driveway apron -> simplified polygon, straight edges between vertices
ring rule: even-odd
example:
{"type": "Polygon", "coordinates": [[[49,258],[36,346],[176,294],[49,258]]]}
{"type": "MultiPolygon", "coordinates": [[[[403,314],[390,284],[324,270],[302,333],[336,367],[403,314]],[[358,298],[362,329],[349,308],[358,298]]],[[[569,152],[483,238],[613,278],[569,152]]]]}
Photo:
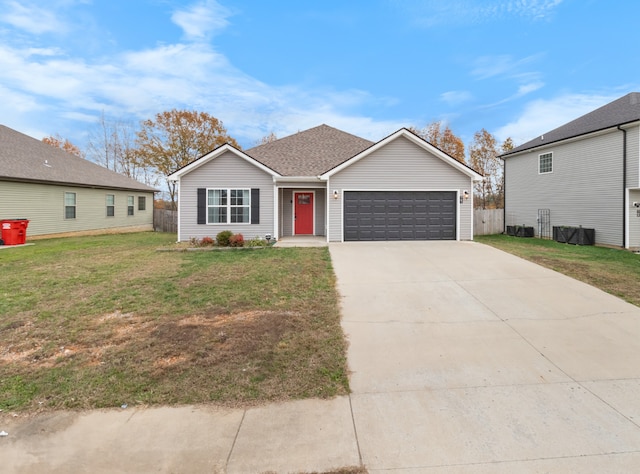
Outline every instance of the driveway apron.
{"type": "Polygon", "coordinates": [[[590,286],[485,245],[471,242],[375,242],[329,244],[341,299],[344,328],[349,341],[348,362],[351,373],[351,400],[354,423],[363,464],[373,473],[401,470],[404,474],[423,472],[628,472],[640,470],[640,309],[590,286]]]}

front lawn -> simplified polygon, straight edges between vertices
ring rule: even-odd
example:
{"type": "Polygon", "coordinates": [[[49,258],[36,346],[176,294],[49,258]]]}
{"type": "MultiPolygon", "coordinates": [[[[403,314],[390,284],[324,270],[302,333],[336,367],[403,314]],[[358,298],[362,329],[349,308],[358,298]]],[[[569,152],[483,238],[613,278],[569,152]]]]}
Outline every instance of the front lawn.
{"type": "Polygon", "coordinates": [[[158,252],[157,248],[171,246],[175,234],[138,233],[34,241],[36,245],[0,250],[0,409],[16,411],[55,408],[88,408],[162,404],[213,403],[228,406],[246,406],[262,402],[310,397],[328,397],[348,393],[345,342],[341,328],[334,277],[327,248],[270,248],[255,250],[192,252],[158,252]]]}
{"type": "Polygon", "coordinates": [[[492,235],[488,236],[476,236],[475,241],[487,244],[577,279],[596,287],[636,305],[640,307],[640,256],[625,250],[594,246],[581,246],[559,243],[554,241],[535,238],[521,238],[504,235],[492,235]]]}

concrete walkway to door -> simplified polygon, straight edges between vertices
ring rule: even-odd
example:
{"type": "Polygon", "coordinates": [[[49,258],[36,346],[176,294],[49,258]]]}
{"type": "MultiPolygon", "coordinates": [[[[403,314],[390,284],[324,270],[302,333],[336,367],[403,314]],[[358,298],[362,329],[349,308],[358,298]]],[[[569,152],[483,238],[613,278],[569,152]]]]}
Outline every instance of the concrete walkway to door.
{"type": "Polygon", "coordinates": [[[487,246],[470,242],[376,242],[329,244],[342,301],[343,326],[350,343],[348,361],[351,371],[351,404],[360,455],[369,472],[435,473],[556,472],[638,472],[640,465],[640,308],[572,279],[487,246]]]}

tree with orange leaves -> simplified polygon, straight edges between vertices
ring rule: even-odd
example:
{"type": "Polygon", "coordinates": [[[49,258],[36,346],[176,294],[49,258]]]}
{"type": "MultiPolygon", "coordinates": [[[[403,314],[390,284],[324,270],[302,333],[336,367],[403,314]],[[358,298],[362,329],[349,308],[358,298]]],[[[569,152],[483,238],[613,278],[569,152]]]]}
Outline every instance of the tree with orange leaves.
{"type": "MultiPolygon", "coordinates": [[[[174,109],[156,114],[155,119],[145,120],[141,122],[136,141],[137,145],[136,153],[141,163],[155,170],[159,175],[166,176],[201,156],[226,143],[239,148],[237,141],[229,136],[221,121],[205,112],[174,109]]],[[[177,183],[166,180],[172,204],[175,206],[177,190],[177,183]]]]}
{"type": "Polygon", "coordinates": [[[41,141],[45,143],[56,148],[62,149],[64,151],[72,154],[81,158],[85,158],[84,153],[77,146],[72,143],[67,139],[63,139],[59,134],[52,136],[44,137],[41,141]]]}
{"type": "Polygon", "coordinates": [[[429,124],[420,130],[414,127],[410,127],[409,130],[421,137],[431,144],[443,151],[457,160],[463,163],[465,162],[465,149],[463,141],[453,133],[453,132],[446,123],[444,126],[442,121],[436,121],[429,124]]]}

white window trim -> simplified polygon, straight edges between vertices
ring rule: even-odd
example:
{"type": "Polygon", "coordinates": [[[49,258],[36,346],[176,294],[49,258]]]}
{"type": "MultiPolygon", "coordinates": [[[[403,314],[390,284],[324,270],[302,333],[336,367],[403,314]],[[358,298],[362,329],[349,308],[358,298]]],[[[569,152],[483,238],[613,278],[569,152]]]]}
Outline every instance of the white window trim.
{"type": "Polygon", "coordinates": [[[72,191],[66,192],[65,190],[64,195],[64,219],[67,220],[73,220],[77,219],[77,193],[75,192],[70,192],[72,191]],[[72,205],[67,205],[66,198],[67,194],[73,194],[74,196],[74,204],[71,206],[72,205]],[[74,217],[67,217],[67,207],[72,207],[74,208],[74,217]]]}
{"type": "Polygon", "coordinates": [[[134,217],[135,215],[135,196],[131,195],[127,195],[127,217],[134,217]],[[129,208],[131,208],[132,213],[129,213],[129,208]]]}
{"type": "Polygon", "coordinates": [[[242,226],[251,224],[251,188],[223,188],[218,187],[214,188],[206,188],[206,219],[207,225],[225,225],[223,226],[232,225],[238,225],[242,226]],[[209,205],[209,191],[213,190],[223,190],[227,192],[227,204],[223,206],[217,206],[209,205]],[[209,209],[212,207],[226,207],[226,222],[209,222],[209,209]],[[234,207],[247,207],[249,211],[247,222],[231,222],[231,209],[234,207]],[[248,204],[240,206],[236,205],[231,205],[231,191],[248,191],[248,204]]]}
{"type": "Polygon", "coordinates": [[[545,174],[549,174],[553,173],[553,152],[544,152],[546,153],[539,154],[538,157],[538,164],[537,162],[538,168],[538,174],[540,175],[545,174]],[[541,171],[541,160],[543,156],[548,156],[546,155],[550,155],[551,161],[551,170],[549,171],[541,171]]]}
{"type": "Polygon", "coordinates": [[[115,217],[115,194],[106,194],[105,197],[105,215],[107,218],[111,218],[115,217]],[[113,196],[113,204],[110,205],[108,202],[108,196],[113,196]],[[111,206],[113,209],[113,215],[109,215],[108,211],[111,206]]]}

